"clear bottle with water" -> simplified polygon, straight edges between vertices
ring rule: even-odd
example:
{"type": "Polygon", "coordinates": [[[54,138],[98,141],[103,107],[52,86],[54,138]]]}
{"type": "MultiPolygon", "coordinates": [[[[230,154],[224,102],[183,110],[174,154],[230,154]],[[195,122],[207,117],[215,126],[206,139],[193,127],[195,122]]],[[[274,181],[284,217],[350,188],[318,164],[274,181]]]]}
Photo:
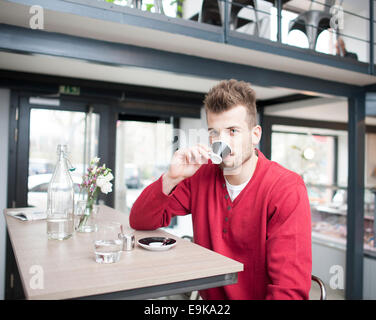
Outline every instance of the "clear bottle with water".
{"type": "Polygon", "coordinates": [[[74,193],[73,182],[68,168],[67,157],[67,145],[58,145],[57,149],[58,161],[48,188],[47,207],[47,234],[49,239],[62,240],[70,238],[73,234],[74,230],[74,193]]]}

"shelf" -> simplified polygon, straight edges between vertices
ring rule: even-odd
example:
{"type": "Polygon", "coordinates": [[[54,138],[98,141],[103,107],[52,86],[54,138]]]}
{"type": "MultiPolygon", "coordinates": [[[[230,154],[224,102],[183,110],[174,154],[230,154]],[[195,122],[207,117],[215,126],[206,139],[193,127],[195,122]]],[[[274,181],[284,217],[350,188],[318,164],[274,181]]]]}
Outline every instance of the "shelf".
{"type": "MultiPolygon", "coordinates": [[[[306,183],[306,187],[310,187],[323,188],[335,190],[346,190],[348,189],[347,186],[330,185],[318,184],[306,183]]],[[[370,192],[376,193],[376,188],[375,186],[373,187],[366,187],[363,189],[367,190],[372,191],[370,192]]]]}
{"type": "Polygon", "coordinates": [[[306,183],[306,187],[311,187],[322,188],[336,190],[347,190],[347,187],[343,186],[330,185],[316,184],[306,183]]]}

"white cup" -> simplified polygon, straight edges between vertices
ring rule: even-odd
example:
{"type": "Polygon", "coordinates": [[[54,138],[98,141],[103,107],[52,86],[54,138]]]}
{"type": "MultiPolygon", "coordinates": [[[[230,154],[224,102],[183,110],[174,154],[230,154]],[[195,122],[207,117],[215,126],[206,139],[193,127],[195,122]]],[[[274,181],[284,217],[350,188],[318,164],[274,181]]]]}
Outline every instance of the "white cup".
{"type": "Polygon", "coordinates": [[[213,163],[216,164],[220,164],[226,156],[228,156],[231,152],[231,147],[225,142],[221,140],[216,140],[218,141],[213,142],[211,146],[212,152],[210,153],[210,157],[213,163]]]}

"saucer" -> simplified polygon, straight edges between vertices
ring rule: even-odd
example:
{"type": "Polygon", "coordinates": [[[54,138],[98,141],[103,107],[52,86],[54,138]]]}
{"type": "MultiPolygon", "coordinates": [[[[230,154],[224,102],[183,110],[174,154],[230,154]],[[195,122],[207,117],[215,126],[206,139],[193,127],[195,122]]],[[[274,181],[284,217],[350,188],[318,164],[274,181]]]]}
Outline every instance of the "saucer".
{"type": "Polygon", "coordinates": [[[173,238],[157,237],[146,237],[148,238],[143,238],[138,240],[138,244],[142,247],[148,250],[155,251],[163,251],[168,250],[176,245],[176,240],[172,239],[173,238]],[[165,240],[168,244],[162,245],[165,240]]]}

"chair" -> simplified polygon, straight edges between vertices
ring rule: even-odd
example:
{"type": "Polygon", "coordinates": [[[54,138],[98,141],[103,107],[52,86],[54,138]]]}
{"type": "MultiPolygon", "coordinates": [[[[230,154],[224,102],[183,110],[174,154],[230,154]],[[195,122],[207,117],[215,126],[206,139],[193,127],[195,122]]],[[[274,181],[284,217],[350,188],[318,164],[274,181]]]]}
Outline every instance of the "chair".
{"type": "MultiPolygon", "coordinates": [[[[204,23],[210,24],[218,26],[223,26],[225,18],[225,2],[222,0],[204,0],[202,6],[201,11],[199,15],[198,21],[204,23]]],[[[241,9],[246,5],[250,5],[254,8],[255,12],[255,16],[256,32],[258,36],[258,22],[257,1],[251,0],[236,0],[237,5],[229,4],[229,10],[228,15],[230,30],[235,30],[240,27],[253,21],[245,19],[239,19],[238,15],[241,9]]]]}
{"type": "MultiPolygon", "coordinates": [[[[260,36],[260,22],[258,10],[258,0],[231,0],[235,3],[233,6],[230,2],[229,7],[228,18],[230,30],[235,30],[247,24],[251,23],[255,23],[255,35],[260,36]],[[249,6],[253,7],[255,15],[255,21],[247,19],[241,18],[238,15],[243,6],[249,6]]],[[[198,22],[206,23],[218,26],[224,26],[225,6],[225,0],[203,0],[202,7],[198,17],[198,22]]],[[[263,0],[266,2],[272,3],[274,6],[276,0],[263,0]]],[[[282,5],[290,1],[291,0],[282,0],[282,5]]]]}
{"type": "Polygon", "coordinates": [[[330,28],[330,22],[332,15],[330,12],[330,8],[334,5],[336,0],[325,0],[325,6],[324,11],[315,10],[311,10],[313,1],[311,0],[310,10],[302,13],[296,18],[289,23],[289,33],[293,30],[299,30],[306,34],[309,44],[309,48],[313,50],[315,49],[318,36],[322,31],[330,28]]]}
{"type": "Polygon", "coordinates": [[[316,276],[312,275],[311,277],[312,281],[317,283],[319,285],[321,294],[320,296],[320,300],[326,300],[326,289],[325,285],[321,279],[316,276]]]}
{"type": "Polygon", "coordinates": [[[162,0],[154,0],[154,2],[155,12],[158,13],[165,15],[163,7],[162,0]]]}
{"type": "Polygon", "coordinates": [[[132,6],[134,8],[141,9],[142,4],[142,0],[131,0],[130,3],[131,1],[130,6],[132,6]]]}

